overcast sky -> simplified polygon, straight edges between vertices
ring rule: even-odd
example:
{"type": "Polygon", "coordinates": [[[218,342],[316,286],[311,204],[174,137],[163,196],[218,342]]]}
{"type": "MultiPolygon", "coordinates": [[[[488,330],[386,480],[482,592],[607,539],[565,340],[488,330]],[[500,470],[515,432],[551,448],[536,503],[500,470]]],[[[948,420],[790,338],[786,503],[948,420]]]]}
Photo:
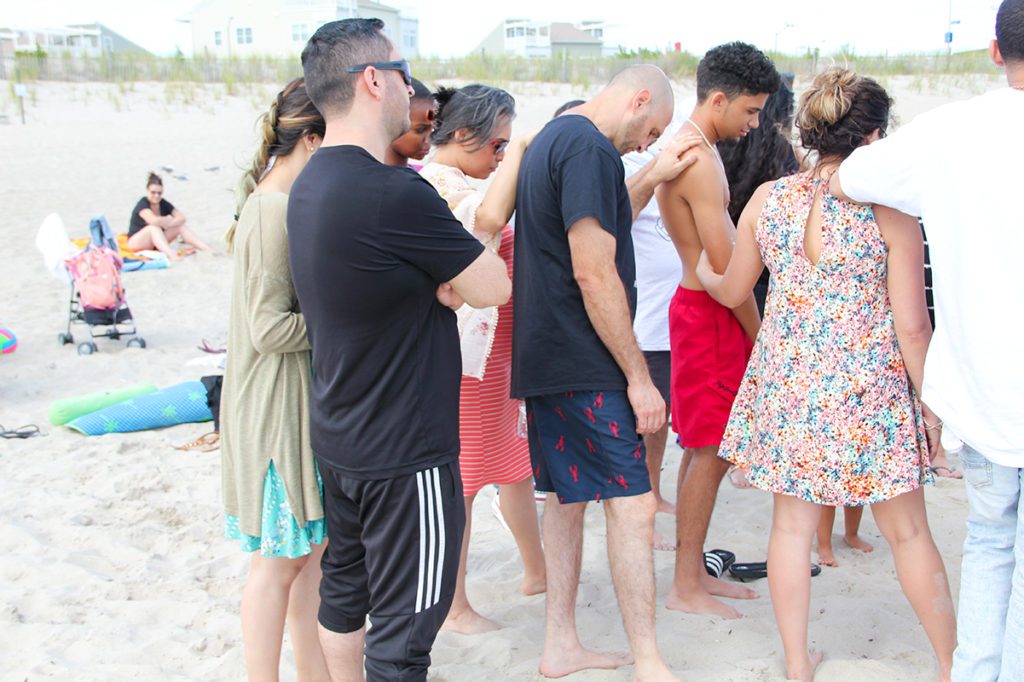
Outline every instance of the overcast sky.
{"type": "MultiPolygon", "coordinates": [[[[637,0],[597,3],[592,0],[520,0],[493,3],[474,0],[382,0],[418,16],[420,23],[420,46],[422,55],[456,56],[470,52],[497,23],[509,16],[547,21],[603,20],[616,26],[616,32],[628,46],[662,49],[679,42],[684,50],[699,54],[712,46],[734,39],[749,41],[763,48],[795,52],[811,46],[830,52],[848,44],[858,53],[932,52],[945,49],[943,39],[952,13],[955,51],[986,47],[992,36],[998,0],[883,0],[849,0],[844,3],[824,3],[820,0],[716,0],[702,4],[691,0],[637,0]]],[[[179,22],[197,4],[195,0],[0,0],[0,26],[19,25],[38,27],[98,21],[157,54],[172,54],[178,45],[186,55],[191,53],[191,36],[188,24],[179,22]]]]}

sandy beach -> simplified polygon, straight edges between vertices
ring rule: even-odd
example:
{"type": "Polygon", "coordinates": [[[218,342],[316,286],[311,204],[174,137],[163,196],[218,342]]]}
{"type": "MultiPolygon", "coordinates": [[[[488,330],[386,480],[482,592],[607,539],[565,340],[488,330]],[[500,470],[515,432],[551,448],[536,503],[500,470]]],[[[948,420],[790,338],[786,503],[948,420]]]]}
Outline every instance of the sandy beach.
{"type": "MultiPolygon", "coordinates": [[[[102,213],[122,232],[150,169],[164,175],[166,197],[185,214],[193,228],[220,251],[234,208],[234,186],[255,145],[254,122],[277,88],[262,84],[229,97],[220,85],[33,83],[23,126],[4,81],[0,106],[0,191],[3,295],[0,299],[0,324],[18,334],[19,349],[0,358],[0,421],[7,429],[34,422],[42,428],[42,437],[0,442],[0,680],[241,680],[244,672],[238,609],[249,557],[223,537],[219,453],[181,452],[170,447],[211,430],[212,424],[191,424],[158,431],[88,437],[49,424],[45,418],[51,400],[142,382],[167,386],[216,372],[212,367],[186,364],[207,357],[196,348],[206,339],[219,346],[226,339],[231,258],[201,253],[161,270],[124,274],[128,300],[148,349],[126,349],[123,341],[99,340],[99,353],[85,358],[56,342],[66,323],[68,289],[47,273],[33,240],[45,215],[58,212],[73,237],[86,236],[90,217],[102,213]]],[[[937,671],[927,639],[899,589],[888,548],[868,513],[861,531],[876,547],[868,556],[842,546],[840,521],[834,539],[840,565],[814,579],[810,622],[812,645],[827,651],[818,679],[841,682],[884,678],[890,682],[934,679],[937,671]]],[[[521,570],[513,539],[489,511],[493,490],[487,489],[476,503],[467,590],[476,609],[506,626],[497,632],[471,637],[441,633],[434,648],[431,680],[536,680],[543,635],[544,597],[522,597],[517,590],[521,570]]],[[[689,680],[753,681],[783,679],[782,657],[765,580],[752,583],[762,599],[737,605],[746,618],[730,622],[667,611],[662,607],[672,579],[673,555],[657,551],[658,634],[668,664],[689,680]]],[[[627,649],[606,559],[603,513],[588,511],[578,615],[583,642],[598,649],[627,649]]],[[[764,560],[771,513],[769,494],[734,488],[726,481],[722,486],[707,545],[736,552],[739,562],[764,560]]],[[[966,508],[962,482],[942,479],[926,493],[931,524],[956,596],[966,508]]],[[[910,77],[886,80],[903,122],[935,106],[998,87],[998,81],[980,77],[923,84],[910,77]]],[[[517,131],[542,125],[559,104],[586,91],[553,84],[502,84],[518,98],[517,131]]],[[[662,489],[671,500],[681,450],[670,444],[662,489]]],[[[579,673],[573,680],[627,680],[627,671],[579,673]]],[[[672,537],[674,518],[658,514],[657,529],[672,537]]],[[[295,679],[287,644],[282,679],[295,679]]],[[[692,83],[676,83],[681,100],[690,98],[692,83]]]]}

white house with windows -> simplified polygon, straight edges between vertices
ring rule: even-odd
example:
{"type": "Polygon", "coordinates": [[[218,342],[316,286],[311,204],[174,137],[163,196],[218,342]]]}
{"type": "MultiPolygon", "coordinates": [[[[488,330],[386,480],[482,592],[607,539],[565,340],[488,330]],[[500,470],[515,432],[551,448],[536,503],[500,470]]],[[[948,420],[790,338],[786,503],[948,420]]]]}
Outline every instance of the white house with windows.
{"type": "Polygon", "coordinates": [[[405,58],[419,56],[419,26],[417,17],[403,14],[399,9],[368,0],[203,0],[183,20],[191,25],[194,56],[241,57],[255,55],[264,56],[293,57],[300,53],[309,37],[318,27],[327,22],[354,17],[379,18],[384,22],[386,33],[405,58]]]}
{"type": "Polygon", "coordinates": [[[507,19],[501,22],[480,44],[474,51],[487,55],[504,55],[535,58],[545,58],[562,54],[586,57],[601,57],[603,48],[603,39],[592,32],[587,32],[569,23],[559,22],[544,22],[525,19],[507,19]]]}
{"type": "Polygon", "coordinates": [[[11,57],[17,52],[40,50],[49,54],[61,55],[68,54],[75,57],[96,57],[106,53],[121,53],[150,54],[148,51],[100,23],[72,24],[59,27],[41,28],[20,27],[0,28],[0,57],[11,57]]]}
{"type": "Polygon", "coordinates": [[[575,24],[575,28],[593,37],[602,41],[603,56],[613,56],[623,50],[627,50],[628,36],[623,25],[596,20],[585,20],[575,24]]]}

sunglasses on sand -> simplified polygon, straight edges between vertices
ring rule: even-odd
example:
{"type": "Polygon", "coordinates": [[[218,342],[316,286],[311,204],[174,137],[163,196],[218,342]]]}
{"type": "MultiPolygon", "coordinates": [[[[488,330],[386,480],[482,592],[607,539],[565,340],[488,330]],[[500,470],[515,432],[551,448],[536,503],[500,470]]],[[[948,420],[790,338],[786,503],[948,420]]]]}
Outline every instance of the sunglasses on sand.
{"type": "Polygon", "coordinates": [[[405,60],[399,60],[395,61],[366,63],[348,67],[344,70],[348,73],[359,73],[363,71],[368,67],[372,67],[382,70],[390,70],[399,71],[402,75],[404,81],[407,86],[412,86],[412,77],[409,63],[405,60]]]}

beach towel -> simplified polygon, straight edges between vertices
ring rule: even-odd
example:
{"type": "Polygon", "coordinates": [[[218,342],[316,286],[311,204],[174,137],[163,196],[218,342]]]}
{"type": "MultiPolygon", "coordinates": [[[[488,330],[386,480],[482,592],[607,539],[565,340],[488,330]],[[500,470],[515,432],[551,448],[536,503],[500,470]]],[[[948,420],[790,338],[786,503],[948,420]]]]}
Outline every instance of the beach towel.
{"type": "Polygon", "coordinates": [[[190,381],[130,399],[77,418],[67,423],[66,426],[86,435],[101,435],[106,433],[142,431],[185,423],[211,421],[213,416],[208,405],[206,389],[200,381],[190,381]]]}
{"type": "Polygon", "coordinates": [[[65,284],[70,284],[71,280],[65,265],[65,260],[76,255],[88,243],[88,239],[80,246],[76,246],[70,239],[59,215],[53,212],[44,219],[38,232],[35,241],[37,249],[42,253],[46,269],[57,279],[65,284]]]}

